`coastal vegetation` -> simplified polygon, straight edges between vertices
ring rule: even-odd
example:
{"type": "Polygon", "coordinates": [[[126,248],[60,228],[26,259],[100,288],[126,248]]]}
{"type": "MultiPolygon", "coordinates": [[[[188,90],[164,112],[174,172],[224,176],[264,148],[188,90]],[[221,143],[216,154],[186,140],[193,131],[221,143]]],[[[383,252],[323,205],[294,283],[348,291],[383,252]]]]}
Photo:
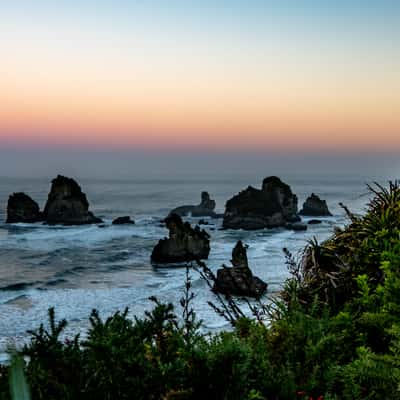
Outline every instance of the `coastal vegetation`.
{"type": "MultiPolygon", "coordinates": [[[[104,320],[95,309],[90,316],[90,327],[86,336],[65,337],[66,320],[57,321],[56,310],[49,309],[49,321],[30,333],[30,342],[20,351],[18,360],[24,360],[24,372],[17,370],[22,384],[27,381],[32,399],[207,399],[249,400],[296,399],[330,400],[337,399],[400,399],[400,186],[391,182],[387,188],[377,185],[371,188],[372,198],[363,216],[355,216],[344,206],[350,223],[342,229],[337,228],[329,239],[323,242],[310,241],[299,258],[284,249],[291,277],[286,281],[280,295],[267,302],[262,300],[247,303],[253,314],[249,318],[232,297],[216,293],[216,302],[209,305],[232,324],[232,330],[211,334],[205,333],[192,307],[193,294],[190,273],[197,273],[188,267],[184,293],[179,305],[163,304],[153,297],[154,308],[141,318],[129,319],[128,310],[120,311],[104,320]]],[[[18,384],[12,365],[0,368],[0,398],[9,399],[18,384]]],[[[191,265],[213,287],[215,276],[202,261],[198,260],[191,265]]]]}

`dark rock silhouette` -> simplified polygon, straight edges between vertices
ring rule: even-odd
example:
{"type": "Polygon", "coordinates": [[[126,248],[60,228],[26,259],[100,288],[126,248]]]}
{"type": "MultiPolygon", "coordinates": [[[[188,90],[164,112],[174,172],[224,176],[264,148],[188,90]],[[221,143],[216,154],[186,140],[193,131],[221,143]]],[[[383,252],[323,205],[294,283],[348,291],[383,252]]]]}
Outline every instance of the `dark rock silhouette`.
{"type": "Polygon", "coordinates": [[[323,223],[322,222],[322,221],[317,219],[312,219],[307,222],[309,225],[314,225],[323,223]]]}
{"type": "Polygon", "coordinates": [[[233,267],[238,268],[249,269],[248,263],[247,252],[246,248],[241,241],[238,241],[232,251],[232,258],[231,262],[233,266],[233,267]]]}
{"type": "Polygon", "coordinates": [[[7,211],[7,216],[6,223],[19,223],[17,222],[32,223],[42,221],[44,220],[43,215],[40,211],[39,206],[32,198],[24,193],[20,192],[11,195],[8,200],[7,211]]]}
{"type": "Polygon", "coordinates": [[[260,298],[267,289],[267,284],[259,278],[253,275],[248,265],[247,252],[241,241],[238,241],[232,252],[232,258],[231,262],[234,267],[227,267],[223,264],[222,268],[217,270],[217,274],[213,289],[218,292],[229,295],[234,295],[260,298]]]}
{"type": "Polygon", "coordinates": [[[130,216],[121,216],[123,217],[118,217],[112,221],[113,226],[114,225],[131,224],[135,224],[134,220],[131,219],[130,216]]]}
{"type": "Polygon", "coordinates": [[[209,234],[197,226],[193,229],[188,222],[183,222],[181,217],[176,214],[172,214],[165,219],[165,224],[169,231],[169,238],[161,239],[154,248],[151,257],[151,261],[156,264],[171,263],[178,263],[190,261],[197,259],[207,259],[210,251],[210,247],[209,234]]]}
{"type": "Polygon", "coordinates": [[[216,219],[217,215],[214,211],[216,205],[215,201],[211,199],[208,192],[201,192],[201,203],[198,205],[186,205],[178,207],[172,210],[169,215],[176,214],[180,216],[186,216],[190,214],[193,217],[212,217],[216,219]]]}
{"type": "Polygon", "coordinates": [[[51,188],[45,208],[43,213],[46,221],[49,224],[80,225],[85,224],[102,223],[101,219],[94,216],[89,210],[89,204],[85,194],[82,191],[77,182],[73,179],[58,175],[52,182],[51,188]]]}
{"type": "Polygon", "coordinates": [[[316,195],[313,192],[306,200],[303,205],[303,207],[299,214],[301,215],[308,216],[330,216],[332,215],[329,210],[326,201],[321,199],[316,195]]]}
{"type": "Polygon", "coordinates": [[[295,231],[303,231],[307,230],[307,225],[303,223],[299,222],[294,222],[296,223],[287,223],[285,226],[287,229],[295,231]]]}
{"type": "Polygon", "coordinates": [[[239,229],[252,230],[277,227],[284,227],[289,223],[299,222],[300,218],[297,213],[297,196],[291,192],[291,188],[277,177],[272,176],[264,179],[261,191],[250,186],[246,189],[227,201],[223,222],[223,228],[228,229],[239,229]]]}

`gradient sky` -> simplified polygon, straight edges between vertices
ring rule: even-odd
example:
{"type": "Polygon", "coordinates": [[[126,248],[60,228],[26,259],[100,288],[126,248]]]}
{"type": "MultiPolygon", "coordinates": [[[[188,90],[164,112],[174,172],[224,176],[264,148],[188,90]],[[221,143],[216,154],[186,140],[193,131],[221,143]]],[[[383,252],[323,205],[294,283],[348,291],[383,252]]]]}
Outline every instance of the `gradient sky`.
{"type": "Polygon", "coordinates": [[[240,0],[76,1],[13,1],[0,1],[0,147],[28,148],[38,146],[50,146],[105,149],[208,150],[269,150],[400,151],[400,1],[374,0],[280,0],[272,1],[240,0]]]}

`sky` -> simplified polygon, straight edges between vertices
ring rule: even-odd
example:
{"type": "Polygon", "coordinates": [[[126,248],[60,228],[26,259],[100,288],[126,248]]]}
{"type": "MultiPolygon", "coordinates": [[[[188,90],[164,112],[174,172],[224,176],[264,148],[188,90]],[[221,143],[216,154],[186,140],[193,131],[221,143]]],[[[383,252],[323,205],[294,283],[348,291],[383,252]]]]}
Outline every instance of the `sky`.
{"type": "Polygon", "coordinates": [[[88,0],[48,1],[0,1],[0,152],[54,149],[85,151],[184,152],[270,153],[327,152],[400,153],[400,2],[396,0],[313,1],[309,0],[204,0],[92,1],[88,0]]]}

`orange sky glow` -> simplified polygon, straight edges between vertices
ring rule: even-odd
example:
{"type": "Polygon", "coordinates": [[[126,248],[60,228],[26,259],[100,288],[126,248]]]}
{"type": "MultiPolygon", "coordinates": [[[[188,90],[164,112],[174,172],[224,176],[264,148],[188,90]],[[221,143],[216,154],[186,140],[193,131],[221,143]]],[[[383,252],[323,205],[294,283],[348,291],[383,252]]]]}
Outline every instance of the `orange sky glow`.
{"type": "Polygon", "coordinates": [[[110,147],[121,148],[254,150],[267,149],[331,149],[400,150],[400,56],[387,37],[398,33],[389,32],[373,41],[361,34],[351,34],[344,29],[341,35],[308,31],[302,24],[300,33],[289,26],[273,26],[262,32],[234,31],[207,33],[207,29],[188,31],[182,30],[160,18],[156,26],[141,25],[106,30],[106,18],[93,25],[75,26],[68,19],[58,22],[23,16],[11,10],[0,44],[2,59],[0,66],[0,144],[42,144],[110,147]]]}

